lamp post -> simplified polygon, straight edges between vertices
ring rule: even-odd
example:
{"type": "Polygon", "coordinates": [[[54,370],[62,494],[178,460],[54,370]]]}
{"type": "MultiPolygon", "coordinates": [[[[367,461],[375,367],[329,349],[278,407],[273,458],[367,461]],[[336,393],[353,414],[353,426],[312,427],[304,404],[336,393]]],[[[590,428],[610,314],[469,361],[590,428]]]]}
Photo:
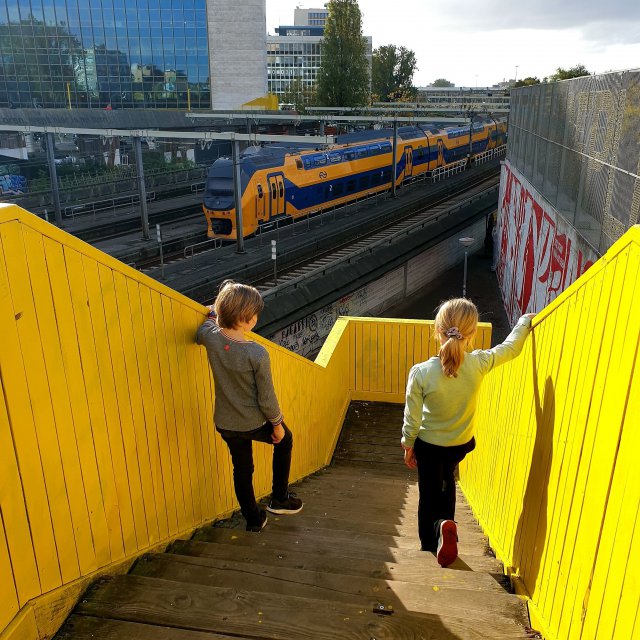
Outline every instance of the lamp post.
{"type": "Polygon", "coordinates": [[[464,248],[464,263],[463,286],[463,290],[462,297],[465,298],[466,296],[467,265],[468,253],[468,249],[475,241],[475,239],[471,237],[465,237],[459,238],[459,242],[464,248]]]}
{"type": "Polygon", "coordinates": [[[520,65],[515,65],[515,71],[514,86],[517,81],[518,67],[520,65]]]}

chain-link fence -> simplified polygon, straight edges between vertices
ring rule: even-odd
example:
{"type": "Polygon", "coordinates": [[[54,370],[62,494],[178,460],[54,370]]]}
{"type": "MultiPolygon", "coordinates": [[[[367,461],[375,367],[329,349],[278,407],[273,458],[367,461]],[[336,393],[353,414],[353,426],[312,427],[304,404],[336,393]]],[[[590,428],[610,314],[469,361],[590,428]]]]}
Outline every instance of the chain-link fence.
{"type": "Polygon", "coordinates": [[[631,70],[521,88],[512,93],[509,126],[508,159],[534,186],[601,254],[630,227],[639,221],[640,199],[640,70],[631,70]]]}

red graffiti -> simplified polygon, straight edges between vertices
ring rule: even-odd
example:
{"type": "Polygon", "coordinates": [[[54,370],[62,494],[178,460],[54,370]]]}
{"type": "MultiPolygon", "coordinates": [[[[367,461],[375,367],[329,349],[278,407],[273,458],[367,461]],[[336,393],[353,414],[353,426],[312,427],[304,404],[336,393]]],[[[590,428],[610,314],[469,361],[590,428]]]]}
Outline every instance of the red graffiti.
{"type": "Polygon", "coordinates": [[[513,322],[523,313],[540,310],[554,299],[593,264],[597,256],[587,243],[581,240],[576,231],[544,200],[505,162],[502,177],[499,224],[500,236],[500,254],[497,266],[498,276],[507,312],[513,322]]]}

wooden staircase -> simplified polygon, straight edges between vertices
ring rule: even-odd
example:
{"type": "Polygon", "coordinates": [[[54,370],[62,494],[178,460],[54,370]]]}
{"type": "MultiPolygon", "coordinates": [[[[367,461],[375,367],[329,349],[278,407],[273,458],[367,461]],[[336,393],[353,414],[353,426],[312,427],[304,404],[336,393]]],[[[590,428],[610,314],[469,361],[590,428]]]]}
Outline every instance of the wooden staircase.
{"type": "Polygon", "coordinates": [[[531,638],[525,602],[507,591],[508,583],[462,496],[458,495],[459,559],[445,570],[438,566],[434,554],[419,551],[416,517],[418,499],[415,473],[404,468],[399,440],[402,406],[353,402],[331,466],[293,487],[305,503],[303,512],[293,516],[270,516],[266,528],[261,533],[246,533],[241,516],[200,529],[191,540],[176,541],[164,554],[148,554],[137,562],[128,575],[100,580],[86,593],[56,637],[66,640],[138,638],[142,640],[295,639],[431,640],[531,638]]]}

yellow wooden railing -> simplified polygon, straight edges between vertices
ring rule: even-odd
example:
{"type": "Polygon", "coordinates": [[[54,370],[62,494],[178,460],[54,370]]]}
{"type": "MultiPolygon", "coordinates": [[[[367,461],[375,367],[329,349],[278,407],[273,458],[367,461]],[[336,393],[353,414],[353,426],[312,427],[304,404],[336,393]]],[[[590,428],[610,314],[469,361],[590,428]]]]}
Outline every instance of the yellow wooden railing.
{"type": "MultiPolygon", "coordinates": [[[[104,573],[123,572],[140,553],[155,549],[209,521],[226,516],[236,508],[229,455],[213,428],[213,386],[205,351],[194,344],[194,336],[206,309],[17,207],[0,204],[0,454],[0,635],[3,639],[51,637],[89,581],[104,573]]],[[[434,353],[430,322],[411,321],[373,321],[369,319],[339,319],[315,364],[255,335],[270,351],[275,384],[288,424],[295,434],[292,480],[312,473],[329,462],[351,398],[401,401],[409,367],[434,353]]],[[[258,495],[270,492],[270,450],[257,446],[255,484],[258,495]]],[[[483,325],[478,345],[490,343],[490,326],[483,325]]]]}
{"type": "MultiPolygon", "coordinates": [[[[50,638],[88,583],[100,574],[126,571],[133,559],[236,509],[229,457],[212,424],[213,387],[205,352],[192,342],[205,308],[14,206],[0,205],[0,639],[50,638]]],[[[519,359],[490,374],[481,394],[476,451],[462,464],[463,489],[520,591],[530,596],[531,621],[550,638],[638,638],[640,588],[633,566],[640,544],[640,467],[633,458],[639,446],[640,385],[636,371],[640,315],[637,302],[640,253],[640,232],[636,227],[536,319],[533,334],[519,359]]],[[[287,421],[295,436],[292,479],[299,479],[329,463],[350,400],[402,402],[409,367],[435,354],[432,322],[343,318],[338,321],[314,364],[255,335],[270,351],[275,384],[287,421]]],[[[256,447],[256,493],[266,495],[271,487],[269,449],[256,447]]],[[[476,347],[490,345],[490,326],[481,324],[476,347]]]]}
{"type": "Polygon", "coordinates": [[[638,358],[640,329],[640,227],[635,227],[616,243],[599,262],[536,317],[532,336],[520,358],[491,373],[483,388],[477,427],[478,448],[462,465],[462,484],[466,495],[493,545],[513,576],[519,591],[531,598],[529,605],[533,625],[549,640],[640,639],[640,582],[637,571],[640,546],[640,362],[638,358]]]}

